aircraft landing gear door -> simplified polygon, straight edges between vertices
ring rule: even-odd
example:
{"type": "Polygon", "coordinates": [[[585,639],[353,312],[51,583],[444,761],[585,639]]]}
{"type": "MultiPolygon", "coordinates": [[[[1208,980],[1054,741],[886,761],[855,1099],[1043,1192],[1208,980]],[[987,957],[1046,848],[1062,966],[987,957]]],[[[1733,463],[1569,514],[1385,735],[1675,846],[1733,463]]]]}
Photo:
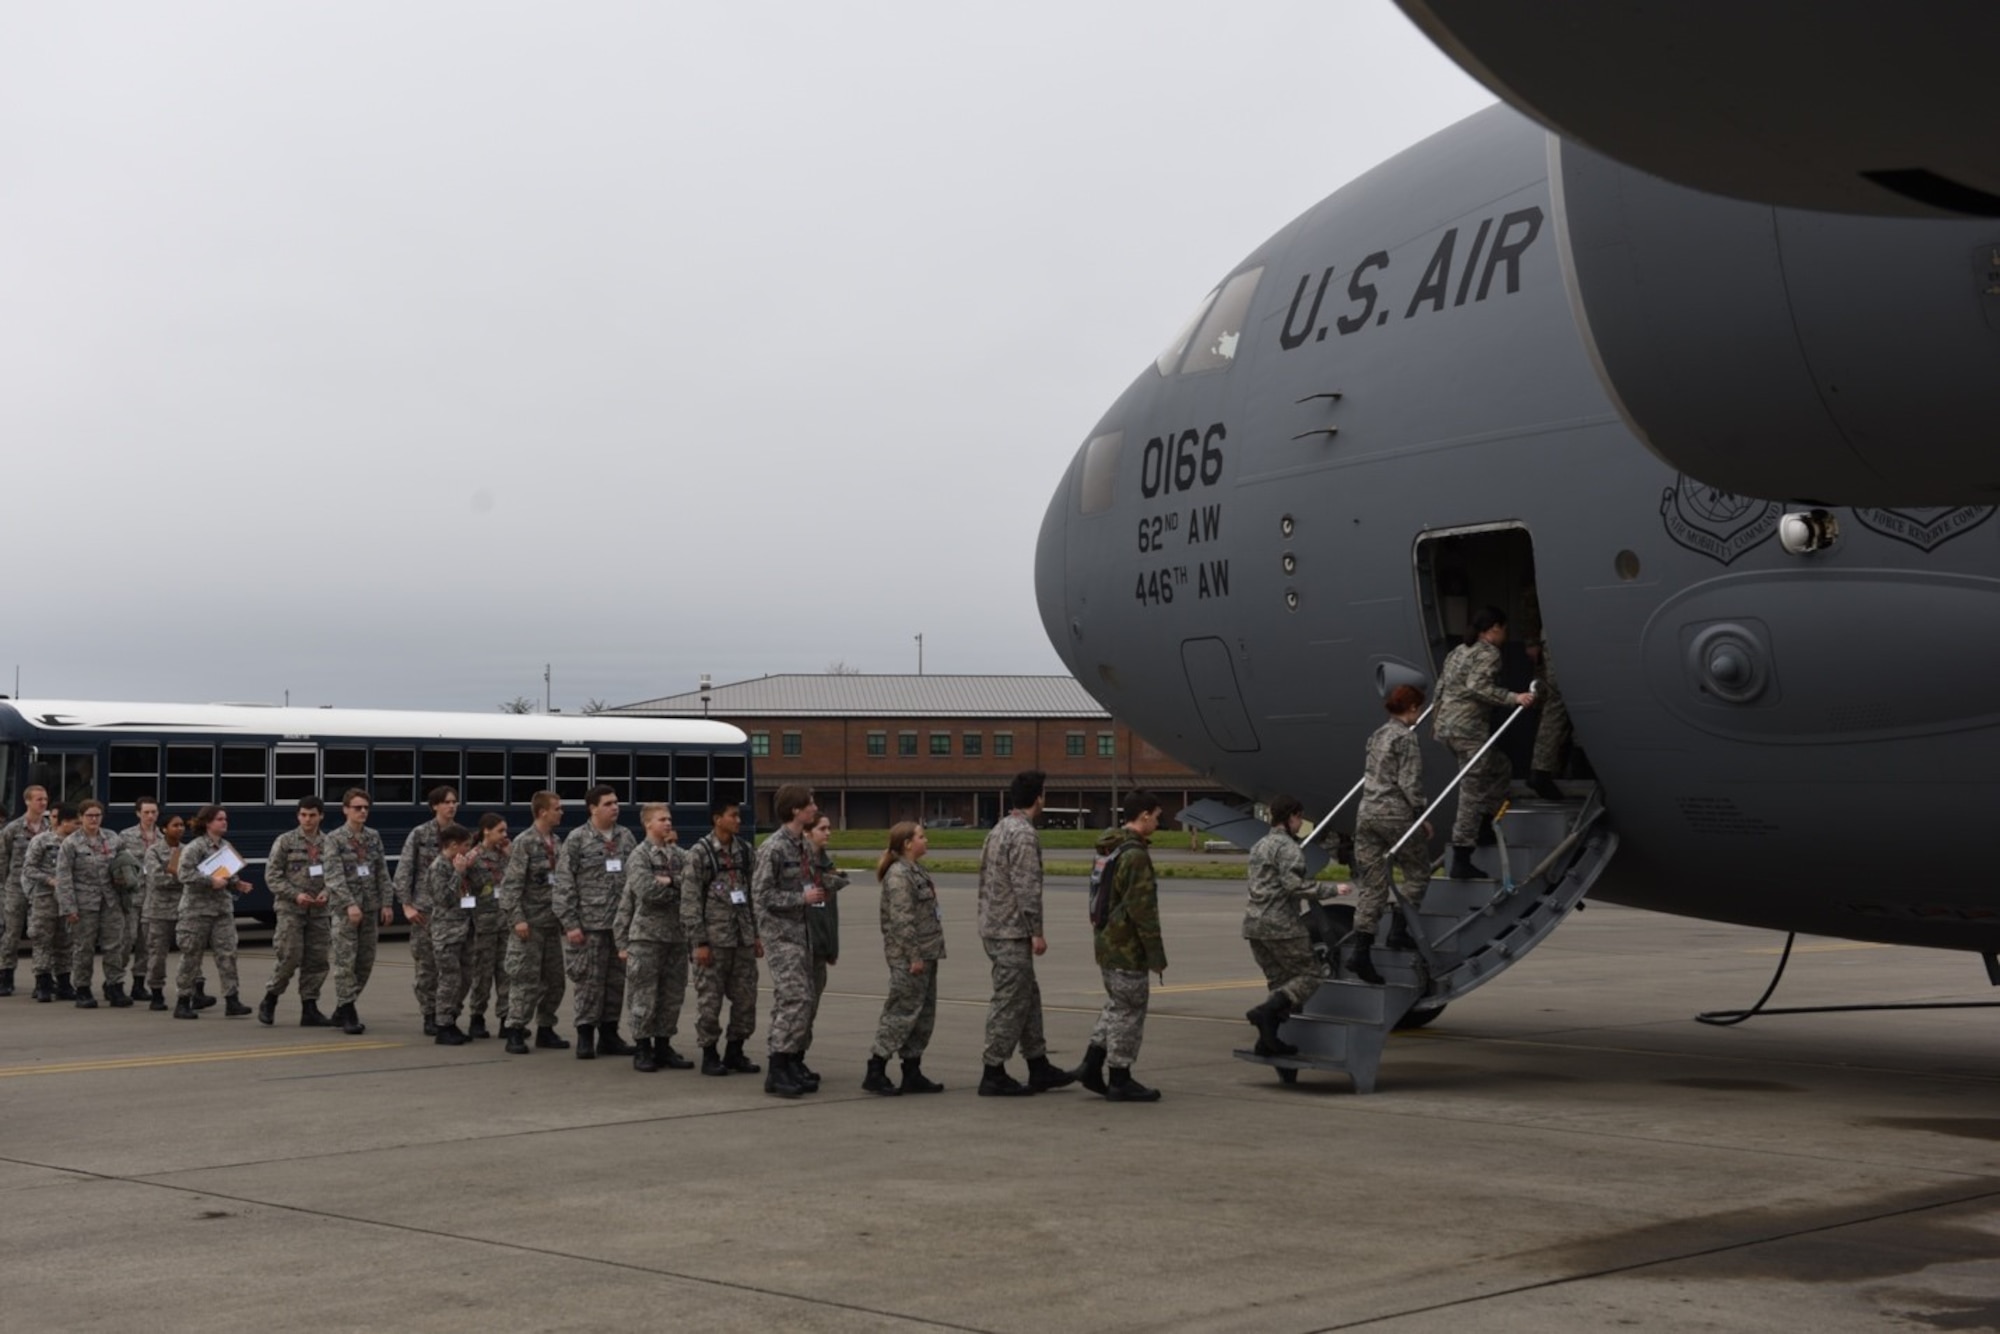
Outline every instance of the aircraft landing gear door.
{"type": "Polygon", "coordinates": [[[1235,753],[1256,752],[1261,745],[1242,700],[1229,646],[1222,638],[1213,637],[1186,639],[1181,647],[1184,671],[1191,694],[1211,740],[1223,751],[1235,753]]]}
{"type": "Polygon", "coordinates": [[[574,804],[581,805],[591,785],[591,758],[588,750],[558,750],[554,757],[553,777],[554,789],[565,805],[574,804]]]}

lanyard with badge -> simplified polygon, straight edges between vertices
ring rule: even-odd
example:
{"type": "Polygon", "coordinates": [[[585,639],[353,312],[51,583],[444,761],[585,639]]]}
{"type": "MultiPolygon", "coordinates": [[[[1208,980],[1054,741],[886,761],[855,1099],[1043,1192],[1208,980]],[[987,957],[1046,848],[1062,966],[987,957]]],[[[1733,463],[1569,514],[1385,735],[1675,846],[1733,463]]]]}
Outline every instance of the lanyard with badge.
{"type": "Polygon", "coordinates": [[[742,883],[742,877],[732,850],[724,847],[721,852],[723,870],[730,886],[728,893],[729,902],[733,905],[747,905],[748,897],[742,883]]]}
{"type": "Polygon", "coordinates": [[[618,842],[615,825],[612,833],[600,835],[604,845],[604,869],[607,874],[623,872],[623,859],[613,855],[617,849],[618,842]]]}
{"type": "Polygon", "coordinates": [[[321,844],[317,841],[306,842],[308,857],[307,875],[309,879],[323,879],[324,873],[324,868],[321,850],[321,844]]]}

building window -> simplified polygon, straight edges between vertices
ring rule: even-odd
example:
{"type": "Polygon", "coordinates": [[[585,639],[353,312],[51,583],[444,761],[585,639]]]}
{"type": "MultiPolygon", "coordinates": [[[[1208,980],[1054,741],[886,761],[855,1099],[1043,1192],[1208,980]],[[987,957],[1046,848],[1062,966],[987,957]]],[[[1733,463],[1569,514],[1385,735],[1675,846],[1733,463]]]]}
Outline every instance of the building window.
{"type": "Polygon", "coordinates": [[[996,732],[993,738],[994,748],[993,753],[995,757],[1002,758],[1012,757],[1014,750],[1014,740],[1012,732],[996,732]]]}
{"type": "Polygon", "coordinates": [[[929,753],[933,756],[948,756],[952,754],[952,740],[949,732],[932,732],[929,737],[929,753]]]}
{"type": "Polygon", "coordinates": [[[1109,758],[1115,756],[1115,734],[1111,732],[1100,732],[1097,736],[1097,756],[1109,758]]]}
{"type": "Polygon", "coordinates": [[[982,734],[975,732],[967,732],[962,735],[961,744],[961,753],[968,757],[980,757],[983,753],[983,739],[982,734]]]}
{"type": "Polygon", "coordinates": [[[898,756],[915,756],[917,752],[917,732],[913,731],[898,731],[898,756]]]}
{"type": "Polygon", "coordinates": [[[875,757],[882,757],[887,755],[887,731],[869,731],[866,735],[866,754],[875,757]]]}
{"type": "Polygon", "coordinates": [[[1081,732],[1068,732],[1065,738],[1065,754],[1069,757],[1082,757],[1085,753],[1085,735],[1081,732]]]}
{"type": "Polygon", "coordinates": [[[782,754],[789,757],[796,757],[802,754],[802,733],[797,731],[785,731],[781,737],[782,754]]]}
{"type": "Polygon", "coordinates": [[[753,757],[761,758],[770,756],[770,734],[766,732],[752,732],[750,736],[750,752],[753,757]]]}

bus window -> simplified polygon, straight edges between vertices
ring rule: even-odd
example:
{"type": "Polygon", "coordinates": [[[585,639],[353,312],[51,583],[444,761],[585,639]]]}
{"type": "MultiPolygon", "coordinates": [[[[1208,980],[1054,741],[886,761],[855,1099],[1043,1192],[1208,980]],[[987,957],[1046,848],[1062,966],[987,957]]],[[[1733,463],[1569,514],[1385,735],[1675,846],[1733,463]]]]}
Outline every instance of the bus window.
{"type": "Polygon", "coordinates": [[[531,804],[534,793],[549,788],[550,752],[517,750],[510,753],[510,804],[525,807],[531,804]]]}
{"type": "Polygon", "coordinates": [[[220,749],[219,778],[220,802],[226,805],[268,805],[268,760],[266,750],[261,746],[223,745],[220,749]]]}
{"type": "Polygon", "coordinates": [[[329,747],[323,751],[322,760],[324,775],[321,795],[331,805],[338,805],[349,788],[367,789],[366,750],[361,747],[329,747]]]}
{"type": "Polygon", "coordinates": [[[674,803],[678,805],[707,807],[711,799],[708,787],[708,756],[683,752],[675,757],[674,803]]]}
{"type": "Polygon", "coordinates": [[[420,788],[427,802],[429,792],[440,786],[447,786],[457,790],[461,787],[461,763],[460,752],[456,749],[426,748],[421,753],[421,777],[420,788]]]}
{"type": "Polygon", "coordinates": [[[640,753],[636,758],[635,800],[639,802],[667,802],[672,800],[671,782],[672,756],[665,753],[640,753]]]}
{"type": "Polygon", "coordinates": [[[115,807],[127,806],[146,796],[159,797],[161,749],[158,744],[113,743],[108,747],[107,800],[115,807]]]}
{"type": "Polygon", "coordinates": [[[625,752],[598,752],[594,757],[594,776],[597,783],[611,787],[621,803],[629,804],[634,800],[632,786],[632,754],[625,752]]]}
{"type": "Polygon", "coordinates": [[[166,775],[163,798],[166,803],[178,806],[200,806],[214,802],[215,781],[214,750],[209,745],[166,745],[166,775]]]}
{"type": "Polygon", "coordinates": [[[554,789],[566,804],[572,802],[581,803],[590,785],[590,755],[588,751],[558,750],[555,755],[554,789]]]}
{"type": "Polygon", "coordinates": [[[373,800],[377,805],[412,804],[417,802],[415,771],[416,756],[411,748],[379,748],[374,749],[374,781],[373,800]]]}
{"type": "Polygon", "coordinates": [[[750,803],[745,778],[747,760],[739,755],[719,755],[713,759],[714,789],[713,799],[724,799],[736,801],[746,806],[750,803]]]}
{"type": "Polygon", "coordinates": [[[305,745],[280,745],[273,752],[272,802],[276,805],[293,805],[302,798],[318,794],[318,751],[316,747],[305,745]]]}
{"type": "Polygon", "coordinates": [[[464,799],[468,805],[496,806],[506,804],[506,753],[499,750],[471,750],[465,753],[466,769],[464,799]]]}
{"type": "Polygon", "coordinates": [[[42,751],[33,767],[33,781],[47,789],[52,805],[61,804],[75,805],[96,795],[95,784],[97,757],[93,752],[60,752],[42,751]]]}

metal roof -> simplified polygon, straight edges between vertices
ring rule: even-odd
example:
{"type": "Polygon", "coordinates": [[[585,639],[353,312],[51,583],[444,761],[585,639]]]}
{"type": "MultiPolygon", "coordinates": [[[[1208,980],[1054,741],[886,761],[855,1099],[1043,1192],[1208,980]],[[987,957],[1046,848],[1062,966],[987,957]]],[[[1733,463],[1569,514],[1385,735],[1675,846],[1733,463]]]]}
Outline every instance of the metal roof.
{"type": "Polygon", "coordinates": [[[736,718],[782,717],[1060,718],[1109,720],[1110,714],[1069,676],[798,674],[778,674],[711,687],[706,708],[700,690],[617,706],[605,711],[610,714],[736,718]]]}

